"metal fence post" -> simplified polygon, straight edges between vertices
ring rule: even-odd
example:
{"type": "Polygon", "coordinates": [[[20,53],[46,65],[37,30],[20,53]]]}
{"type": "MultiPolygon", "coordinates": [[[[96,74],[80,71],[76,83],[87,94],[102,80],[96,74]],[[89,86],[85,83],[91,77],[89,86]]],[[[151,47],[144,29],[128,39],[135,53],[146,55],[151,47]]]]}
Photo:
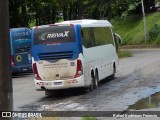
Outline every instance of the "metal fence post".
{"type": "Polygon", "coordinates": [[[147,34],[146,23],[145,12],[144,8],[144,4],[143,0],[141,0],[142,10],[143,15],[144,27],[144,33],[145,41],[145,45],[147,42],[147,34]]]}

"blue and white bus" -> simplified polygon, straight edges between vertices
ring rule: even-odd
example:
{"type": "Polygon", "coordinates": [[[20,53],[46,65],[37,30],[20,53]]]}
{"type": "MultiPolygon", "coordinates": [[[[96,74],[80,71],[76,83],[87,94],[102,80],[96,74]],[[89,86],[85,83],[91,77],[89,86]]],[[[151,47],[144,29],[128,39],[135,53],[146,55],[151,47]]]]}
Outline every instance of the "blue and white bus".
{"type": "Polygon", "coordinates": [[[14,74],[23,72],[30,71],[32,70],[32,66],[31,51],[31,30],[28,28],[14,28],[10,29],[10,36],[11,52],[11,57],[12,73],[14,74]]]}
{"type": "Polygon", "coordinates": [[[92,90],[98,87],[98,82],[106,77],[111,76],[114,78],[116,71],[117,66],[118,58],[115,47],[114,35],[112,31],[112,25],[106,20],[76,20],[74,21],[66,21],[50,25],[45,25],[34,27],[32,29],[32,40],[33,38],[32,45],[32,65],[34,73],[34,78],[35,86],[37,90],[51,91],[52,90],[72,88],[82,87],[86,87],[92,90]]]}

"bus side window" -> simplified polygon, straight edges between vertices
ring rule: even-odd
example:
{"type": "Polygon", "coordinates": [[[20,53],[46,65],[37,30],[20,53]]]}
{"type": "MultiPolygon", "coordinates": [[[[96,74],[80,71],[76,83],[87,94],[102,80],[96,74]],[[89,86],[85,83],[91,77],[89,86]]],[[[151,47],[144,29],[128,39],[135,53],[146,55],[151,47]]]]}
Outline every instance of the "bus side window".
{"type": "Polygon", "coordinates": [[[84,46],[84,47],[88,48],[93,47],[90,33],[90,29],[88,28],[82,28],[82,34],[81,32],[82,38],[82,42],[84,46]]]}
{"type": "Polygon", "coordinates": [[[81,36],[83,39],[83,32],[81,28],[81,36]]]}
{"type": "Polygon", "coordinates": [[[114,46],[114,43],[111,30],[109,27],[96,27],[93,29],[95,41],[95,46],[97,46],[107,44],[113,44],[114,46]]]}

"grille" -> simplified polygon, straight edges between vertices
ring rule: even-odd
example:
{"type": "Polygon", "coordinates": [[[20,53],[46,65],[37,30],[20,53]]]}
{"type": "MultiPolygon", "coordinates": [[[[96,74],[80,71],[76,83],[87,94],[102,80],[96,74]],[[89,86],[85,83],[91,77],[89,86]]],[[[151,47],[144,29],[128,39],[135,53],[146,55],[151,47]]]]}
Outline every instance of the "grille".
{"type": "Polygon", "coordinates": [[[73,57],[73,51],[67,51],[65,52],[58,52],[46,53],[42,53],[38,54],[38,55],[41,61],[42,60],[53,60],[64,59],[68,59],[73,57]]]}

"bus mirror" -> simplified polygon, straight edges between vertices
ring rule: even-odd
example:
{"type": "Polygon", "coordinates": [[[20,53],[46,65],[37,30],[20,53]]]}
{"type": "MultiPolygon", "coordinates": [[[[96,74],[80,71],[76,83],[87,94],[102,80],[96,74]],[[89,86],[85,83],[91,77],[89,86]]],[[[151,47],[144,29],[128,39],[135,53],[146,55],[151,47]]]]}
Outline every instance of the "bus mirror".
{"type": "Polygon", "coordinates": [[[116,42],[120,45],[122,45],[122,38],[119,36],[121,35],[119,35],[115,33],[114,32],[116,42]]]}
{"type": "Polygon", "coordinates": [[[122,46],[122,41],[121,36],[118,40],[120,46],[121,44],[122,46]]]}

